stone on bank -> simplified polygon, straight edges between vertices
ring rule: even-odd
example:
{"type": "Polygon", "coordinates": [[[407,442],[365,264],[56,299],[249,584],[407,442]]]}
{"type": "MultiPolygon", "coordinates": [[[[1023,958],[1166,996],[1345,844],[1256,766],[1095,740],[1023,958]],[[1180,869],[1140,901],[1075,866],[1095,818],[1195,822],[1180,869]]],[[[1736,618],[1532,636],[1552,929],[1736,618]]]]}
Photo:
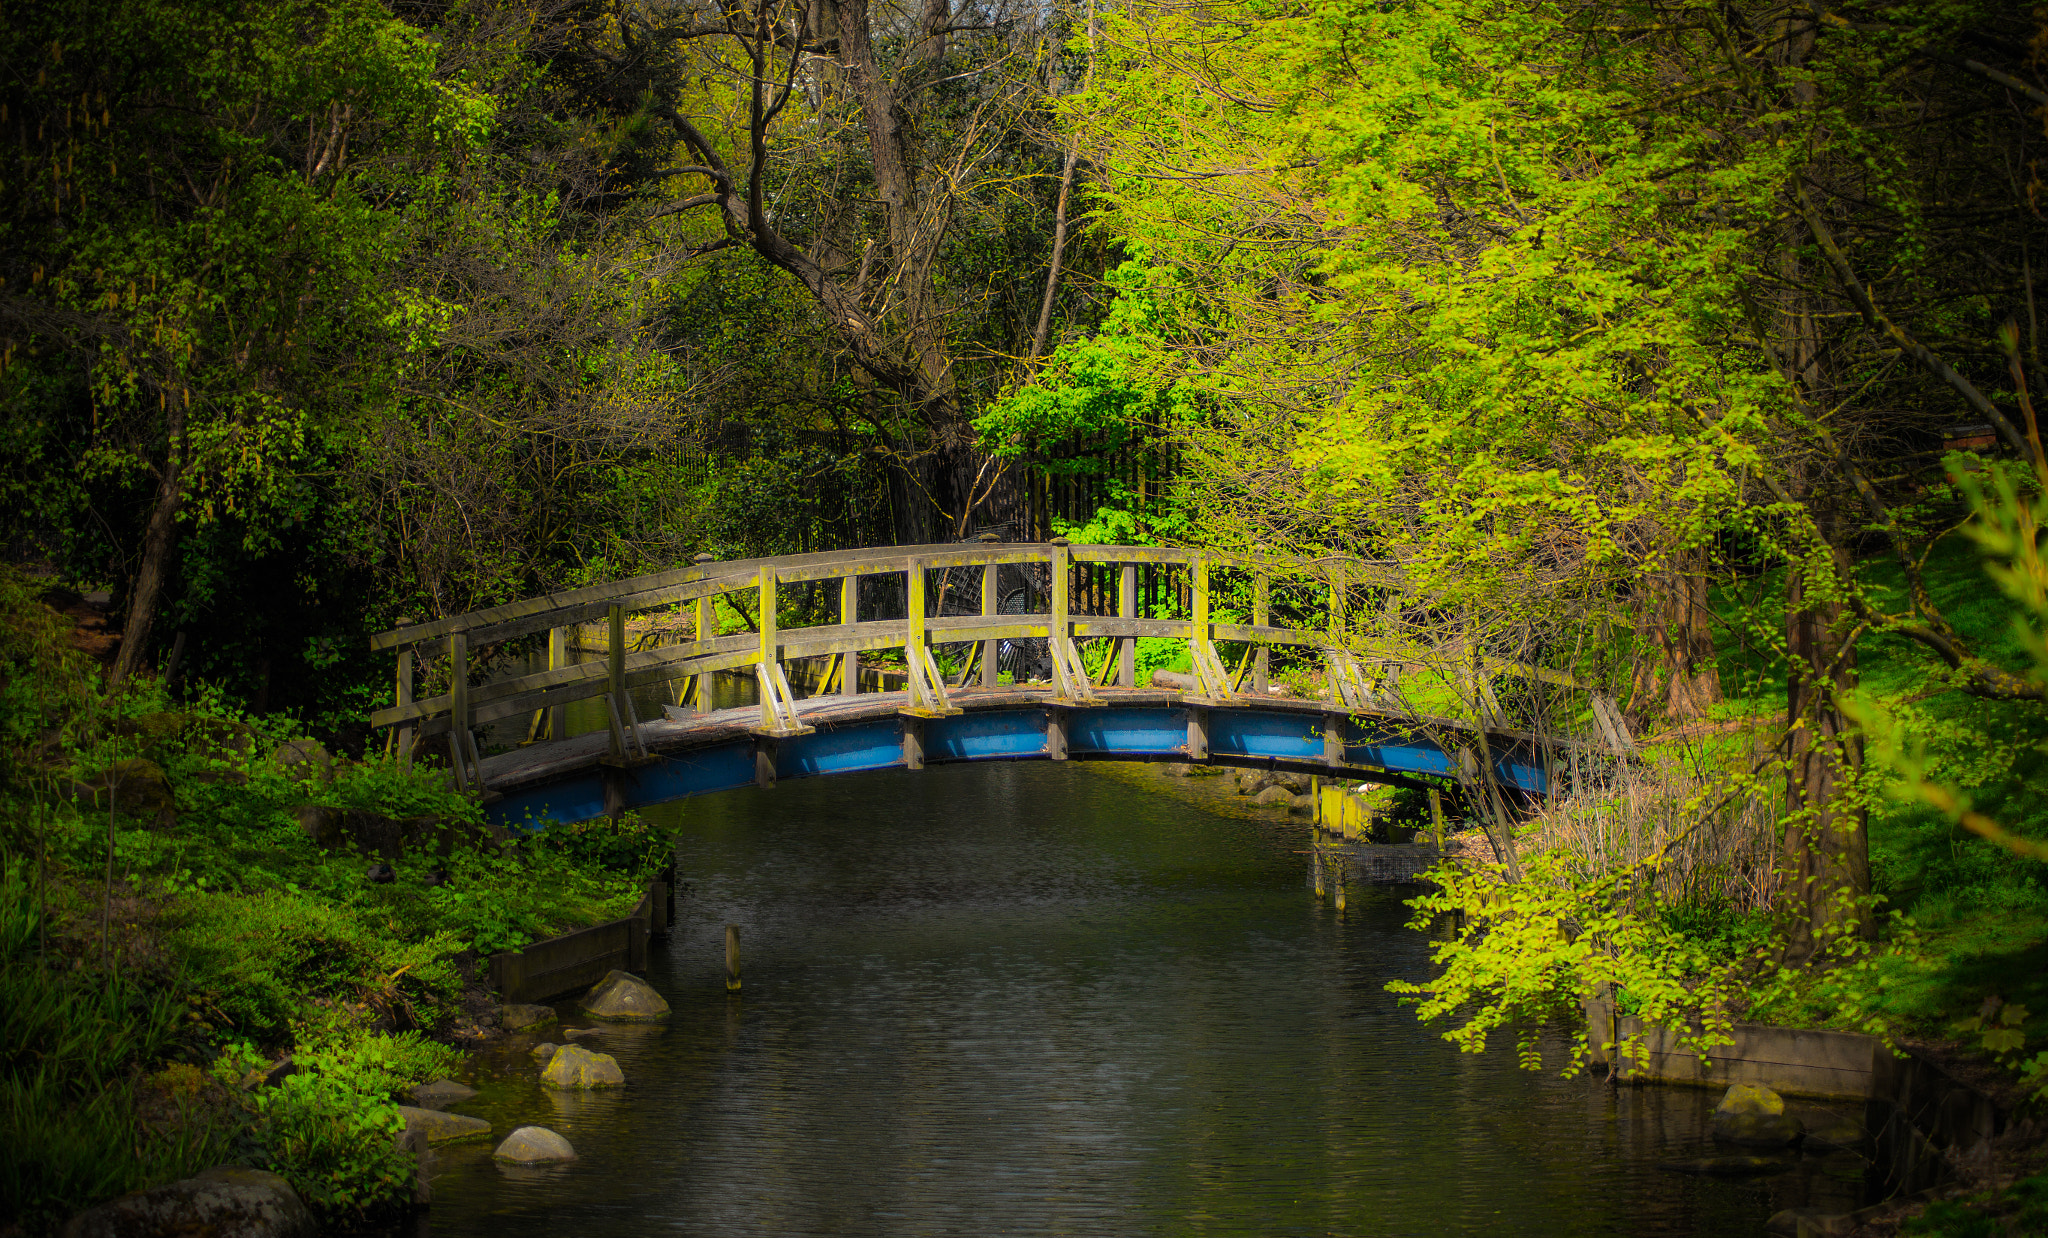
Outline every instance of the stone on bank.
{"type": "Polygon", "coordinates": [[[517,1129],[500,1144],[493,1154],[495,1160],[513,1164],[542,1164],[572,1161],[578,1158],[569,1142],[562,1136],[543,1127],[526,1126],[517,1129]]]}
{"type": "Polygon", "coordinates": [[[653,1021],[667,1017],[671,1011],[665,999],[644,981],[624,971],[612,970],[578,1001],[579,1008],[594,1018],[615,1021],[653,1021]]]}
{"type": "Polygon", "coordinates": [[[62,1238],[156,1238],[161,1235],[202,1234],[220,1238],[312,1238],[316,1231],[315,1219],[287,1181],[277,1175],[243,1167],[222,1166],[165,1186],[127,1194],[73,1217],[62,1229],[62,1238]]]}
{"type": "Polygon", "coordinates": [[[413,1106],[401,1105],[397,1107],[409,1130],[418,1130],[424,1133],[429,1143],[435,1145],[488,1136],[491,1132],[491,1124],[483,1119],[413,1106]]]}

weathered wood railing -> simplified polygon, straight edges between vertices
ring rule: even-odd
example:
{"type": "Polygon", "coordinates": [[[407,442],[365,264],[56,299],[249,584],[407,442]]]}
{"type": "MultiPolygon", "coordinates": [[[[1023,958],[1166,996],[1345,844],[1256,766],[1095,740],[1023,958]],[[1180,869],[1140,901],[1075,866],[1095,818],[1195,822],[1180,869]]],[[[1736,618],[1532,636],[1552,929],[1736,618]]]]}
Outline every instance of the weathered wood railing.
{"type": "MultiPolygon", "coordinates": [[[[1135,687],[1134,641],[1145,636],[1188,640],[1199,698],[1229,699],[1249,675],[1255,692],[1266,690],[1271,647],[1300,645],[1322,652],[1332,702],[1358,709],[1374,708],[1384,666],[1359,664],[1339,634],[1351,587],[1398,584],[1384,566],[1338,558],[1299,563],[1218,555],[1178,548],[1073,545],[1057,539],[1045,544],[975,543],[865,549],[738,561],[699,561],[687,568],[513,603],[378,634],[371,648],[399,651],[397,703],[372,715],[373,727],[401,727],[401,747],[451,731],[458,779],[479,782],[481,764],[472,733],[477,725],[548,710],[550,736],[561,739],[560,709],[577,699],[605,698],[614,759],[629,762],[645,757],[630,692],[636,687],[689,680],[682,698],[707,709],[713,674],[752,667],[759,687],[762,734],[783,736],[805,733],[782,664],[795,658],[835,658],[823,682],[845,696],[858,692],[860,654],[901,647],[908,672],[906,712],[931,717],[954,712],[931,645],[972,642],[981,684],[997,684],[996,642],[1044,638],[1050,653],[1056,702],[1086,705],[1097,699],[1091,677],[1075,642],[1106,638],[1117,641],[1115,683],[1135,687]],[[469,685],[470,658],[480,647],[549,632],[547,669],[479,686],[469,685]],[[1328,627],[1320,630],[1270,624],[1271,583],[1276,578],[1317,580],[1328,590],[1328,627]],[[839,623],[788,629],[778,624],[778,592],[786,585],[840,580],[839,623]],[[1188,577],[1187,619],[1140,617],[1136,571],[1145,564],[1180,567],[1188,577]],[[998,614],[998,571],[1006,565],[1043,566],[1049,571],[1048,610],[1029,614],[998,614]],[[626,621],[632,614],[692,607],[692,640],[635,651],[626,649],[626,621]],[[927,614],[929,574],[979,568],[982,572],[980,615],[927,614]],[[1116,615],[1074,612],[1073,569],[1084,564],[1119,568],[1116,615]],[[1212,616],[1212,572],[1230,569],[1251,578],[1252,623],[1219,623],[1212,616]],[[859,580],[886,575],[904,576],[905,617],[863,621],[858,618],[859,580]],[[415,654],[437,646],[450,658],[448,693],[422,699],[414,696],[415,654]],[[571,664],[566,656],[569,629],[602,618],[610,624],[605,661],[571,664]],[[716,598],[755,594],[756,631],[717,635],[716,598]],[[1214,646],[1217,641],[1246,643],[1254,652],[1235,674],[1225,667],[1214,646]]],[[[1576,687],[1570,677],[1531,668],[1499,667],[1576,687]]],[[[1613,710],[1594,706],[1604,731],[1613,710]]]]}

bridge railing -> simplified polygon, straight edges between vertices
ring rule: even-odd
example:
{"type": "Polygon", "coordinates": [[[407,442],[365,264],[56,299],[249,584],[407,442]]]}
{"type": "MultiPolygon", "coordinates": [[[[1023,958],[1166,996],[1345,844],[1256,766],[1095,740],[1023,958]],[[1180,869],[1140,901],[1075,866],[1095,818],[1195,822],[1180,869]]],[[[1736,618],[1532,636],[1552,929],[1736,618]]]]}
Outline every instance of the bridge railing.
{"type": "MultiPolygon", "coordinates": [[[[1317,648],[1325,660],[1332,703],[1374,709],[1378,667],[1362,666],[1347,652],[1338,630],[1352,586],[1398,584],[1385,566],[1337,558],[1302,563],[1161,547],[1069,545],[1057,539],[1047,544],[977,543],[877,548],[724,562],[704,561],[673,571],[529,599],[377,634],[371,648],[397,651],[397,701],[370,716],[373,727],[399,727],[401,752],[428,737],[450,734],[458,778],[481,780],[473,727],[543,711],[551,738],[563,738],[561,708],[580,699],[604,698],[615,760],[644,759],[631,689],[688,680],[686,697],[705,709],[714,673],[752,668],[760,690],[761,732],[777,736],[804,732],[783,665],[793,659],[832,658],[817,687],[845,695],[858,693],[860,654],[902,648],[907,678],[906,712],[930,716],[956,712],[931,651],[934,644],[970,643],[982,685],[997,684],[996,642],[1043,638],[1051,656],[1056,702],[1094,704],[1096,682],[1081,657],[1077,641],[1115,639],[1116,684],[1135,687],[1134,646],[1141,636],[1188,640],[1197,698],[1228,699],[1249,678],[1263,692],[1272,647],[1317,648]],[[1329,592],[1329,629],[1271,624],[1271,584],[1278,577],[1320,579],[1329,592]],[[469,669],[479,649],[548,632],[548,667],[473,687],[469,669]],[[1145,564],[1178,566],[1188,576],[1188,617],[1162,619],[1140,615],[1136,572],[1145,564]],[[781,627],[777,606],[784,586],[839,580],[839,623],[781,627]],[[928,615],[927,574],[961,569],[982,571],[979,615],[928,615]],[[1011,565],[1049,569],[1048,609],[1029,614],[999,613],[999,569],[1011,565]],[[689,608],[692,639],[629,651],[625,625],[633,615],[689,608]],[[1117,568],[1117,614],[1075,613],[1072,585],[1077,564],[1117,568]],[[1212,573],[1226,567],[1250,576],[1252,587],[1251,623],[1219,623],[1212,611],[1212,573]],[[863,621],[858,618],[859,581],[879,576],[902,576],[905,617],[863,621]],[[601,662],[571,663],[567,647],[570,630],[601,619],[608,624],[607,657],[601,662]],[[752,594],[757,617],[754,631],[718,635],[717,599],[752,594]],[[449,658],[449,691],[428,698],[414,695],[417,660],[442,652],[449,658]],[[1217,641],[1243,643],[1253,651],[1233,674],[1214,649],[1217,641]]],[[[1565,675],[1531,670],[1538,677],[1569,680],[1565,675]]]]}

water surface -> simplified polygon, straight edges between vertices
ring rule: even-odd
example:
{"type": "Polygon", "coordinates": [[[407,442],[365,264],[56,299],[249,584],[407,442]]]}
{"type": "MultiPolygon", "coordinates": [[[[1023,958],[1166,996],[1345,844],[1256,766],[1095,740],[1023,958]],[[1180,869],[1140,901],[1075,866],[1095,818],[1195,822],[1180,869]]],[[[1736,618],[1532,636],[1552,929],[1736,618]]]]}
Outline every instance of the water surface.
{"type": "Polygon", "coordinates": [[[655,810],[682,831],[677,931],[653,949],[649,977],[676,1009],[666,1026],[605,1029],[596,1043],[619,1058],[630,1084],[617,1094],[561,1095],[538,1087],[522,1041],[479,1063],[479,1101],[461,1107],[506,1130],[533,1122],[566,1134],[582,1158],[562,1170],[507,1172],[487,1160],[488,1146],[443,1149],[428,1228],[436,1235],[1020,1234],[1751,1235],[1782,1206],[1856,1207],[1863,1165],[1846,1155],[1776,1177],[1728,1182],[1665,1173],[1659,1162],[1713,1152],[1703,1132],[1712,1095],[1684,1090],[1630,1090],[1518,1071],[1507,1051],[1463,1056],[1418,1024],[1383,988],[1387,980],[1425,975],[1427,938],[1405,928],[1399,892],[1354,890],[1342,916],[1306,889],[1302,821],[1166,793],[1151,772],[1026,762],[816,779],[692,800],[655,810]],[[745,996],[729,1001],[722,979],[724,925],[743,931],[745,996]]]}

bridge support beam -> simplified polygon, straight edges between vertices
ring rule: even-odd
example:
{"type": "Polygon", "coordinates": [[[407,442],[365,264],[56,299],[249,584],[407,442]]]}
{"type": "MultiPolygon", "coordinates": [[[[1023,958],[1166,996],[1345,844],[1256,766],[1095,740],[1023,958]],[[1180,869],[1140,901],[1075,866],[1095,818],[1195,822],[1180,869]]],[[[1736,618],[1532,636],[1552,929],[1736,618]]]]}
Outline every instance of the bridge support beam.
{"type": "Polygon", "coordinates": [[[1055,706],[1046,708],[1046,754],[1053,761],[1065,761],[1069,759],[1068,730],[1068,715],[1066,709],[1055,706]]]}
{"type": "Polygon", "coordinates": [[[1207,761],[1210,755],[1209,736],[1209,710],[1204,706],[1189,704],[1186,710],[1186,749],[1190,761],[1207,761]]]}
{"type": "Polygon", "coordinates": [[[754,775],[755,784],[762,788],[773,788],[777,778],[777,770],[775,762],[776,742],[773,737],[756,734],[754,738],[753,753],[754,775]]]}
{"type": "Polygon", "coordinates": [[[902,747],[904,767],[910,770],[921,770],[925,767],[924,730],[924,719],[913,715],[902,715],[902,747]]]}
{"type": "Polygon", "coordinates": [[[1345,728],[1346,715],[1338,713],[1325,713],[1322,720],[1323,761],[1334,768],[1344,767],[1346,754],[1345,728]]]}

